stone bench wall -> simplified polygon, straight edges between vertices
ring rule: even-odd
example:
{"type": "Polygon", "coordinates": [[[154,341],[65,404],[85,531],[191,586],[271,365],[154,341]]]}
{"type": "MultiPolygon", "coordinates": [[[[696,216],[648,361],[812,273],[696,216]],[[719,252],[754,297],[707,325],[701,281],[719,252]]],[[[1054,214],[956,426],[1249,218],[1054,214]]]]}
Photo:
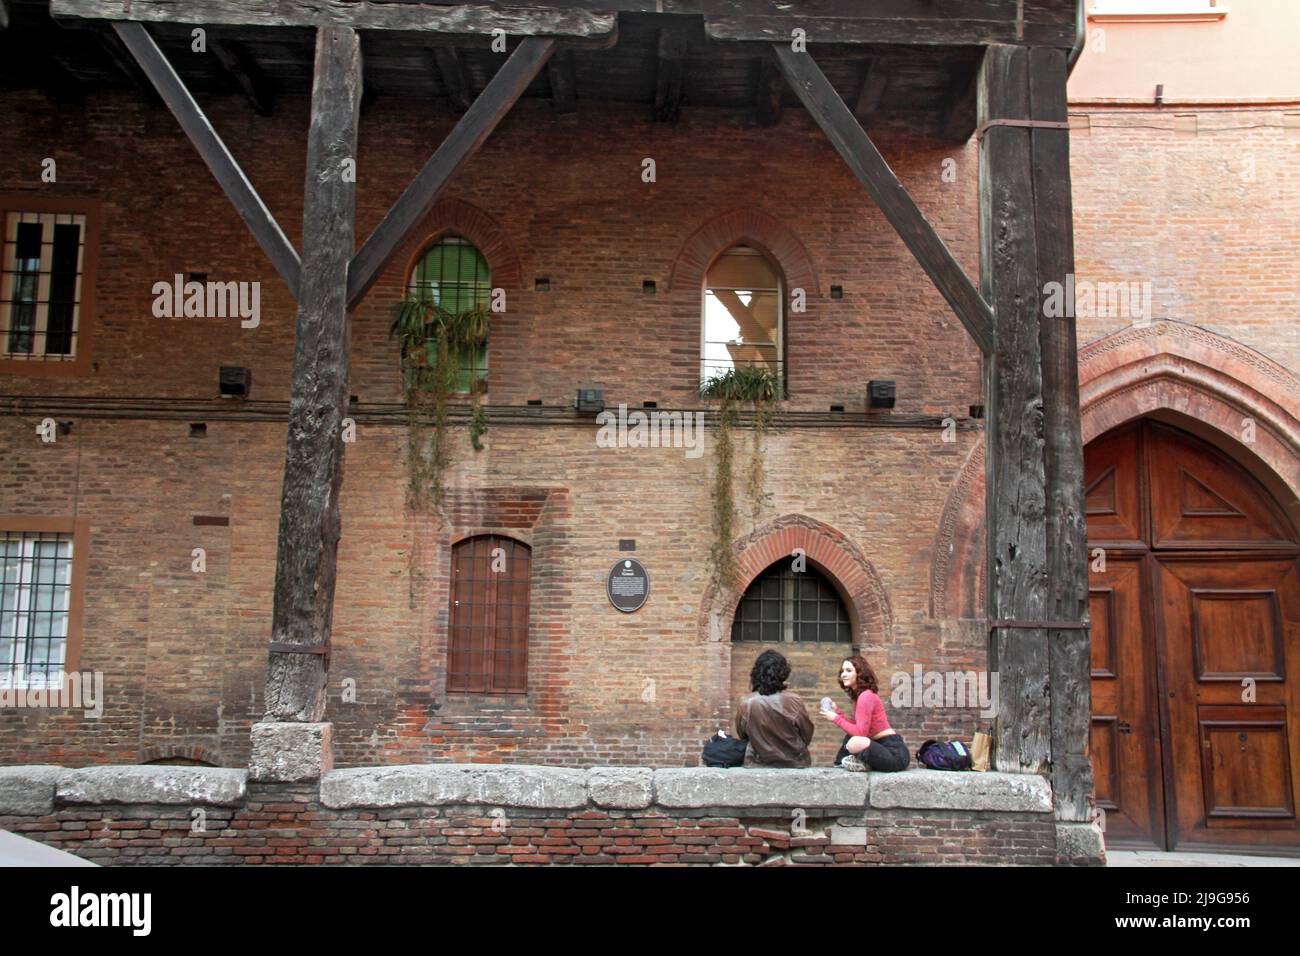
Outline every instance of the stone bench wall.
{"type": "Polygon", "coordinates": [[[0,827],[106,865],[247,864],[579,864],[822,865],[835,863],[1006,864],[1099,863],[1102,852],[1095,828],[1055,824],[1048,781],[1038,776],[910,770],[899,774],[856,774],[829,767],[809,770],[596,768],[585,770],[527,766],[434,764],[330,771],[317,783],[264,783],[249,781],[244,770],[164,766],[113,766],[68,770],[56,767],[0,767],[0,827]]]}

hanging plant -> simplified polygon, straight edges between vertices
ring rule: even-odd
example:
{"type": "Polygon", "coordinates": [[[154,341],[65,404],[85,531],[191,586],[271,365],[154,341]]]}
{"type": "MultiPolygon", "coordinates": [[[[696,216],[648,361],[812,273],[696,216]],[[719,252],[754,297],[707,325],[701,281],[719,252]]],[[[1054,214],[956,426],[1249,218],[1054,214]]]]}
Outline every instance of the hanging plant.
{"type": "Polygon", "coordinates": [[[718,433],[716,441],[713,504],[713,537],[711,556],[720,582],[725,589],[735,588],[737,572],[735,555],[732,547],[735,509],[732,490],[734,430],[738,422],[738,410],[743,405],[749,405],[753,413],[753,431],[750,460],[746,474],[746,492],[749,500],[751,519],[756,525],[769,495],[765,491],[764,444],[772,419],[772,405],[784,392],[780,375],[762,366],[743,366],[713,375],[700,386],[701,398],[719,400],[718,433]]]}
{"type": "Polygon", "coordinates": [[[400,342],[404,391],[409,414],[408,451],[409,472],[408,505],[416,510],[440,509],[444,495],[443,478],[452,458],[448,432],[450,397],[456,393],[466,371],[470,374],[469,390],[472,400],[470,439],[475,451],[482,449],[481,437],[488,429],[482,398],[485,382],[475,377],[471,359],[488,343],[489,315],[485,307],[454,312],[422,297],[410,296],[394,305],[390,336],[400,342]]]}

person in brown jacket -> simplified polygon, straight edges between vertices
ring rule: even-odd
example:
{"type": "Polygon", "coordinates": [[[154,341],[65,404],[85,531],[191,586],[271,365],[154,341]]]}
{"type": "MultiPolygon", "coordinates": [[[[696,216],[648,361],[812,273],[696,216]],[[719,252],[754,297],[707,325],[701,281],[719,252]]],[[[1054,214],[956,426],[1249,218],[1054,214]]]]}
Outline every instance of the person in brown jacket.
{"type": "Polygon", "coordinates": [[[744,766],[807,768],[812,764],[808,748],[814,733],[814,724],[801,698],[785,688],[791,669],[784,656],[772,649],[760,654],[751,670],[750,681],[752,693],[741,701],[736,716],[736,733],[739,738],[748,742],[744,766]]]}

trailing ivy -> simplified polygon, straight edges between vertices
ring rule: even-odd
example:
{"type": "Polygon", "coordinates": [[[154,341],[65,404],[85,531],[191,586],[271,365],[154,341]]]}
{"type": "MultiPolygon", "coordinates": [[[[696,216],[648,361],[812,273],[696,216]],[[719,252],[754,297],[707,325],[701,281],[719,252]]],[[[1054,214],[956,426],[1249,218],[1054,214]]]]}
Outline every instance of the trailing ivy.
{"type": "Polygon", "coordinates": [[[720,584],[727,590],[736,586],[737,567],[733,548],[735,509],[732,487],[734,436],[740,406],[748,404],[752,408],[754,429],[751,446],[751,457],[746,474],[746,488],[752,520],[756,525],[769,495],[765,491],[764,444],[772,419],[772,405],[783,393],[783,382],[778,374],[760,366],[745,366],[716,374],[701,384],[701,398],[719,400],[718,422],[719,426],[716,442],[713,502],[713,537],[711,555],[720,584]]]}
{"type": "MultiPolygon", "coordinates": [[[[448,434],[450,400],[466,371],[461,361],[476,354],[488,342],[489,314],[484,307],[454,312],[418,296],[409,296],[394,305],[390,334],[400,344],[403,387],[408,411],[408,474],[407,505],[413,510],[440,513],[444,498],[444,476],[453,459],[448,434]]],[[[485,410],[482,406],[483,383],[475,379],[471,367],[469,384],[473,406],[469,440],[476,451],[482,450],[481,436],[488,430],[485,410]]],[[[414,602],[415,545],[408,556],[410,599],[414,602]]]]}

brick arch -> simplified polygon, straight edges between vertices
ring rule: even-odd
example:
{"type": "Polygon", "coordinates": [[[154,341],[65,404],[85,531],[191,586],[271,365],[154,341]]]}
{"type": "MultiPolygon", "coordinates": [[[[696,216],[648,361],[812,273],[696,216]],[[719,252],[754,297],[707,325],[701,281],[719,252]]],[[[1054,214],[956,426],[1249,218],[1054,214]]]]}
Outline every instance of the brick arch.
{"type": "Polygon", "coordinates": [[[820,295],[819,278],[811,256],[800,239],[784,222],[758,209],[744,208],[727,212],[704,223],[686,240],[674,261],[669,280],[669,291],[681,289],[702,289],[707,271],[717,257],[736,244],[743,242],[750,244],[767,254],[783,272],[787,295],[790,289],[802,288],[811,296],[820,295]]]}
{"type": "MultiPolygon", "coordinates": [[[[1162,415],[1217,434],[1214,443],[1236,458],[1279,498],[1294,524],[1300,527],[1300,378],[1256,350],[1200,326],[1168,320],[1125,328],[1086,345],[1079,352],[1081,425],[1084,444],[1120,425],[1141,417],[1162,415]],[[1241,441],[1246,418],[1254,422],[1254,441],[1247,445],[1241,441]]],[[[985,602],[980,581],[984,560],[984,474],[982,466],[968,481],[956,480],[943,513],[932,571],[932,616],[982,616],[985,602]],[[942,554],[940,544],[949,515],[979,513],[979,522],[966,521],[955,523],[950,556],[942,554]],[[964,596],[973,595],[974,605],[964,596]]]]}
{"type": "Polygon", "coordinates": [[[489,264],[492,286],[517,292],[522,286],[520,261],[503,228],[484,210],[458,199],[439,200],[421,221],[419,226],[393,257],[392,262],[401,264],[402,268],[395,276],[399,294],[404,295],[409,277],[418,259],[432,244],[449,235],[457,235],[474,244],[489,264]]]}
{"type": "Polygon", "coordinates": [[[145,746],[141,749],[139,763],[148,764],[164,760],[174,760],[178,759],[191,761],[213,767],[220,767],[221,763],[216,754],[206,747],[198,745],[185,745],[169,744],[145,746]]]}
{"type": "Polygon", "coordinates": [[[733,590],[721,590],[715,577],[709,584],[702,604],[699,624],[701,640],[712,642],[730,642],[731,623],[737,606],[749,584],[774,563],[791,555],[796,548],[802,548],[810,563],[823,572],[845,602],[853,618],[855,644],[888,642],[892,637],[892,612],[884,586],[875,568],[846,536],[829,525],[804,515],[795,514],[780,517],[765,524],[737,542],[737,587],[733,590]]]}

